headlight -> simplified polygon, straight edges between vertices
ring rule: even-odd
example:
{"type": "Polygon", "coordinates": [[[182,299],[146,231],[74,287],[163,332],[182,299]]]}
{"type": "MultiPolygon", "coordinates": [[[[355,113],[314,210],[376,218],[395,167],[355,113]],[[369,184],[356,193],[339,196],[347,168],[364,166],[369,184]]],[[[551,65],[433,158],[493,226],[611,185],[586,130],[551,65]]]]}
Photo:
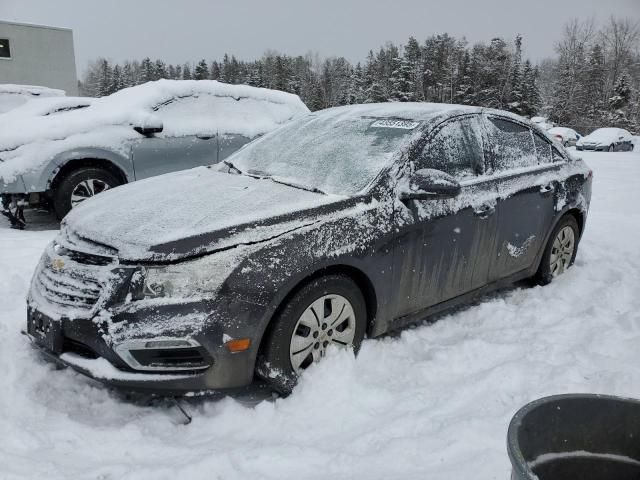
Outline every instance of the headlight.
{"type": "Polygon", "coordinates": [[[201,297],[208,296],[216,293],[241,260],[241,255],[224,252],[220,254],[213,254],[189,261],[165,266],[142,266],[133,275],[131,279],[130,292],[132,300],[141,300],[147,298],[169,297],[176,298],[201,297]]]}

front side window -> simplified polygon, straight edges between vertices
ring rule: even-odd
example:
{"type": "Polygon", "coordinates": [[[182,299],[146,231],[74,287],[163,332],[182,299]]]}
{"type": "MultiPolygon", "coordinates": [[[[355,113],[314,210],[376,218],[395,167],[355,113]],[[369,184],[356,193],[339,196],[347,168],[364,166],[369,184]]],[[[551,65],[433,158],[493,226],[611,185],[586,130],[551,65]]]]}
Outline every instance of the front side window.
{"type": "Polygon", "coordinates": [[[489,117],[487,123],[488,136],[490,143],[489,149],[491,156],[494,170],[497,172],[513,169],[524,168],[538,165],[538,161],[531,130],[527,127],[503,118],[489,117]]]}
{"type": "Polygon", "coordinates": [[[11,58],[10,42],[9,39],[5,38],[0,38],[0,58],[11,58]]]}
{"type": "Polygon", "coordinates": [[[430,168],[442,171],[460,180],[483,173],[484,165],[483,144],[477,117],[470,116],[451,120],[442,125],[430,139],[417,160],[416,169],[430,168]]]}
{"type": "Polygon", "coordinates": [[[546,140],[539,135],[540,134],[534,133],[534,140],[536,151],[538,157],[539,163],[544,164],[553,162],[552,155],[551,144],[546,140]]]}

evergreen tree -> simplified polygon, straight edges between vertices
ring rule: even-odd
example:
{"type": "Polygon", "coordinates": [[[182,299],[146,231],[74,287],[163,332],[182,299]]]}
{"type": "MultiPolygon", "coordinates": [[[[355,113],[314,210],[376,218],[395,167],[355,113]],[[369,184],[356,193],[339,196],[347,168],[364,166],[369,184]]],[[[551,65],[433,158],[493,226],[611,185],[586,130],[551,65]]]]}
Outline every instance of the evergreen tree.
{"type": "Polygon", "coordinates": [[[210,75],[209,73],[209,78],[213,80],[219,80],[220,76],[220,67],[217,61],[213,61],[211,64],[210,75]]]}
{"type": "Polygon", "coordinates": [[[518,114],[523,114],[524,90],[526,88],[523,84],[523,78],[521,61],[522,57],[522,36],[517,34],[515,42],[515,51],[512,64],[508,88],[508,96],[507,109],[512,112],[518,114]]]}
{"type": "Polygon", "coordinates": [[[154,66],[154,71],[153,75],[155,80],[170,78],[169,77],[167,69],[165,62],[159,59],[155,61],[154,66]]]}
{"type": "Polygon", "coordinates": [[[115,93],[125,87],[125,82],[123,76],[122,68],[118,64],[112,69],[111,84],[109,90],[109,94],[115,93]]]}
{"type": "Polygon", "coordinates": [[[155,80],[155,71],[154,66],[150,58],[147,57],[142,60],[140,68],[141,68],[141,72],[140,79],[141,83],[144,83],[155,80]]]}
{"type": "Polygon", "coordinates": [[[99,85],[98,96],[106,96],[111,93],[112,81],[112,69],[109,63],[106,59],[102,59],[99,64],[99,85]]]}
{"type": "Polygon", "coordinates": [[[185,80],[189,80],[193,79],[190,66],[187,62],[183,65],[182,74],[182,79],[185,80]]]}
{"type": "Polygon", "coordinates": [[[391,90],[389,99],[390,101],[409,102],[414,100],[415,86],[413,79],[413,71],[410,63],[406,56],[401,58],[397,57],[394,60],[394,69],[391,75],[391,90]]]}
{"type": "Polygon", "coordinates": [[[205,59],[202,59],[196,66],[194,70],[194,74],[193,78],[196,80],[203,80],[208,79],[209,75],[209,68],[207,63],[205,59]]]}

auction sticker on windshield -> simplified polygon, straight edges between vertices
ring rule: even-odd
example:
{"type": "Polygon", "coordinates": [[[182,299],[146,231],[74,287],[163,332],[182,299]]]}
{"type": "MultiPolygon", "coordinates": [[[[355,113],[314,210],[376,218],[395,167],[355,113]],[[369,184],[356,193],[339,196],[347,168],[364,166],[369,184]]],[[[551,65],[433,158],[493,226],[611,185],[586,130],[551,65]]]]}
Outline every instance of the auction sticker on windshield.
{"type": "Polygon", "coordinates": [[[371,124],[371,127],[386,128],[394,128],[405,129],[410,130],[416,128],[419,124],[419,122],[397,119],[382,119],[378,120],[371,124]]]}

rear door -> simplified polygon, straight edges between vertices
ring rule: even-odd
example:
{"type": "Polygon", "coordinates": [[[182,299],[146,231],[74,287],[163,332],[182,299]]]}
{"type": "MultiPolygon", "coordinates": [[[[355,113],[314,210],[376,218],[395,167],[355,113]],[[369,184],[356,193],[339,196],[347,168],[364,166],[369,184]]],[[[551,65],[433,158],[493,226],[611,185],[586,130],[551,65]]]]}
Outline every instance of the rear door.
{"type": "Polygon", "coordinates": [[[462,191],[458,197],[452,199],[430,200],[412,200],[406,203],[409,221],[400,228],[394,255],[393,285],[397,296],[395,318],[409,315],[483,286],[487,281],[489,272],[488,253],[493,251],[496,226],[494,211],[496,192],[491,182],[483,180],[484,160],[481,120],[479,115],[467,115],[449,120],[441,124],[428,134],[426,145],[413,164],[413,170],[424,168],[434,168],[450,174],[462,183],[462,191]],[[480,198],[485,202],[472,207],[467,201],[480,198]]]}
{"type": "Polygon", "coordinates": [[[558,187],[557,176],[557,164],[553,162],[552,145],[547,139],[534,132],[525,124],[501,116],[487,115],[485,119],[491,175],[494,179],[498,194],[496,206],[497,222],[496,248],[489,272],[489,280],[494,281],[528,269],[532,266],[538,252],[543,247],[546,234],[550,228],[554,217],[555,193],[558,187]]]}
{"type": "Polygon", "coordinates": [[[163,121],[163,131],[151,137],[142,138],[132,144],[132,152],[136,180],[174,171],[187,169],[199,166],[213,164],[218,162],[218,146],[216,106],[217,102],[217,96],[203,94],[177,98],[172,99],[156,107],[155,114],[163,121]]]}

